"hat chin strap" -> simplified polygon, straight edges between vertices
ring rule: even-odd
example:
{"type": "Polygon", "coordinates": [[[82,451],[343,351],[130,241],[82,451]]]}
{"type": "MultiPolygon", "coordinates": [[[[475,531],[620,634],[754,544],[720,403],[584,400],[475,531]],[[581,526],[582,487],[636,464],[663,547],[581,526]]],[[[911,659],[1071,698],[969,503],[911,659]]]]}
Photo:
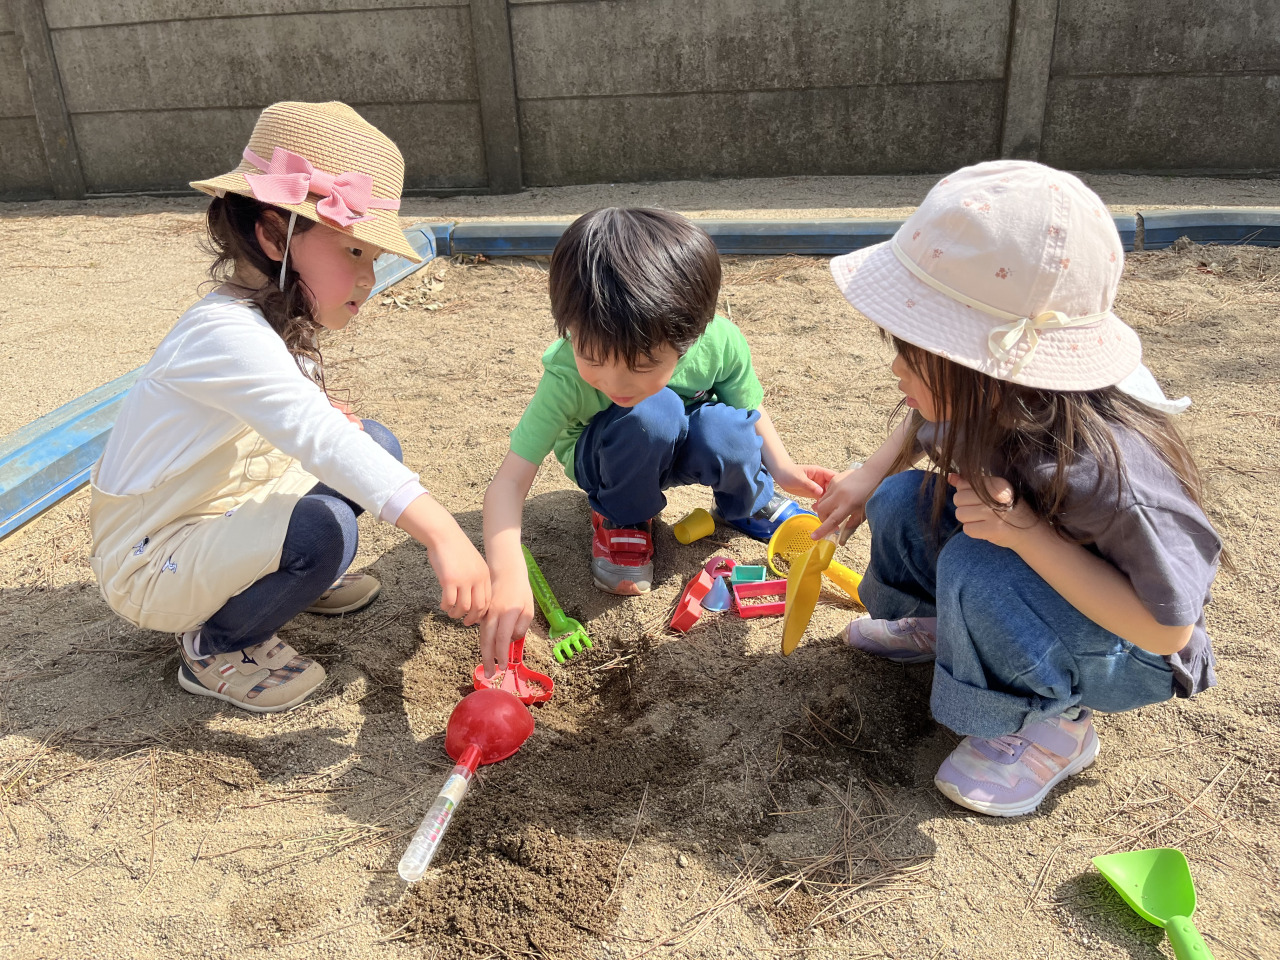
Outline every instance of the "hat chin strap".
{"type": "Polygon", "coordinates": [[[280,272],[278,280],[278,285],[280,292],[284,291],[285,282],[289,250],[292,235],[298,215],[296,211],[290,213],[286,237],[286,241],[282,258],[280,272]]]}
{"type": "Polygon", "coordinates": [[[1044,311],[1032,317],[1011,313],[969,297],[940,281],[925,271],[902,250],[896,239],[890,240],[890,248],[899,261],[920,281],[952,300],[1008,322],[992,329],[988,338],[988,350],[1000,364],[1012,360],[1018,344],[1026,337],[1028,345],[1026,353],[1014,363],[1007,376],[1016,376],[1033,356],[1040,341],[1039,331],[1089,325],[1107,318],[1108,312],[1095,313],[1073,318],[1059,311],[1044,311]]]}

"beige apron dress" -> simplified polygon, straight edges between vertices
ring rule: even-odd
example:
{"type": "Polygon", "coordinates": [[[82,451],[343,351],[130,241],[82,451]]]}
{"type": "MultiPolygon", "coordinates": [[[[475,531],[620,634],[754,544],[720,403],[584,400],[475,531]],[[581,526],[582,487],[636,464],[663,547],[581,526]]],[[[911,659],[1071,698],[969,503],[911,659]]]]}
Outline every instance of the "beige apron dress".
{"type": "Polygon", "coordinates": [[[97,488],[98,463],[93,469],[90,517],[94,548],[90,561],[104,599],[115,612],[138,626],[159,631],[183,632],[201,625],[231,598],[279,567],[283,543],[294,506],[318,482],[294,459],[279,451],[253,430],[247,427],[186,471],[163,481],[145,493],[117,496],[97,488]]]}

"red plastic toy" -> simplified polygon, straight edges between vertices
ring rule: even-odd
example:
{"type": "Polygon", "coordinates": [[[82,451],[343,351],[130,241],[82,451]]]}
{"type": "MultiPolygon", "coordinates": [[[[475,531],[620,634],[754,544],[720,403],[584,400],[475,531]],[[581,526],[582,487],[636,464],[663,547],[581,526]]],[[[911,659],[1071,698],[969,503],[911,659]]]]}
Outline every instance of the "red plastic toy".
{"type": "Polygon", "coordinates": [[[742,618],[746,619],[784,614],[786,605],[785,599],[776,601],[761,603],[742,603],[743,598],[767,596],[776,596],[785,597],[787,582],[784,578],[777,580],[740,583],[733,584],[734,606],[742,618]]]}
{"type": "Polygon", "coordinates": [[[737,564],[733,559],[717,556],[708,561],[703,571],[690,581],[681,595],[670,623],[670,628],[680,632],[687,632],[698,620],[704,611],[701,602],[711,590],[716,576],[728,576],[737,564]]]}
{"type": "Polygon", "coordinates": [[[555,683],[549,677],[523,666],[523,651],[525,638],[521,637],[510,644],[507,670],[496,672],[491,678],[485,679],[483,665],[477,666],[473,674],[475,690],[492,689],[502,689],[516,696],[522,703],[529,705],[551,699],[555,683]]]}

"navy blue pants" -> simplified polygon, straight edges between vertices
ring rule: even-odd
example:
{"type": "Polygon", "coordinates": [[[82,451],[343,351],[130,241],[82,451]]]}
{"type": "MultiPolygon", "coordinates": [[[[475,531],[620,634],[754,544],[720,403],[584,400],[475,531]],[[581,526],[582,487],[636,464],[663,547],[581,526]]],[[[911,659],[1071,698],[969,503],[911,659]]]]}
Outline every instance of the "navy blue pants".
{"type": "Polygon", "coordinates": [[[578,440],[575,449],[575,479],[588,496],[592,508],[616,525],[640,524],[659,514],[667,503],[663,490],[676,485],[696,484],[711,487],[719,514],[728,519],[745,519],[769,502],[773,494],[773,482],[761,459],[762,440],[755,428],[759,411],[738,409],[724,404],[704,404],[687,411],[683,399],[668,387],[630,408],[614,405],[594,416],[578,440]]]}
{"type": "MultiPolygon", "coordinates": [[[[292,618],[313,604],[351,564],[358,545],[356,518],[364,509],[324,484],[318,484],[296,503],[285,536],[279,567],[230,599],[201,627],[200,652],[205,655],[238,651],[267,640],[292,618]]],[[[403,460],[400,444],[387,428],[373,420],[362,420],[366,433],[399,460],[403,460]]]]}
{"type": "Polygon", "coordinates": [[[872,616],[878,618],[937,617],[937,651],[930,705],[935,719],[959,734],[990,738],[1016,732],[1031,720],[1054,716],[1078,705],[1116,713],[1172,698],[1173,673],[1163,657],[1146,651],[1109,632],[1078,611],[1010,549],[965,535],[949,502],[937,540],[929,533],[934,478],[918,470],[888,476],[867,502],[866,514],[871,533],[871,557],[858,594],[872,616]]]}

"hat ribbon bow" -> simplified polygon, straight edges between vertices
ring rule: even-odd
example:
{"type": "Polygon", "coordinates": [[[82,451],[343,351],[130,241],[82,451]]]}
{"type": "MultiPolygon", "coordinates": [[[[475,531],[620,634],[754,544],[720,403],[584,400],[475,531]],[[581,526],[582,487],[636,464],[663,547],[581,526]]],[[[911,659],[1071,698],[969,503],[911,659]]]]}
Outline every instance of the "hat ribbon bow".
{"type": "Polygon", "coordinates": [[[244,175],[254,197],[263,203],[297,204],[304,202],[309,194],[315,194],[323,198],[316,203],[316,213],[341,227],[373,219],[370,209],[397,210],[401,204],[398,199],[373,198],[372,193],[373,181],[369,174],[351,171],[334,175],[316,168],[305,158],[282,147],[275,147],[270,162],[265,162],[248,148],[243,151],[244,158],[265,173],[244,175]]]}
{"type": "Polygon", "coordinates": [[[890,248],[898,260],[921,282],[954,301],[1008,322],[993,328],[988,335],[988,350],[999,364],[1012,360],[1019,344],[1025,337],[1028,344],[1026,352],[1015,362],[1007,375],[1011,377],[1016,376],[1034,355],[1040,340],[1040,331],[1090,325],[1106,318],[1110,313],[1103,312],[1071,317],[1060,311],[1052,310],[1043,311],[1033,316],[1020,316],[967,296],[934,277],[918,265],[900,246],[895,236],[890,242],[890,248]]]}
{"type": "Polygon", "coordinates": [[[988,350],[1000,364],[1011,360],[1019,343],[1026,336],[1028,347],[1024,355],[1015,362],[1009,373],[1010,377],[1016,375],[1034,355],[1040,340],[1040,331],[1045,330],[1088,325],[1104,318],[1107,314],[1094,314],[1073,318],[1059,311],[1052,310],[1042,312],[1032,317],[1021,317],[992,329],[988,338],[988,350]]]}

